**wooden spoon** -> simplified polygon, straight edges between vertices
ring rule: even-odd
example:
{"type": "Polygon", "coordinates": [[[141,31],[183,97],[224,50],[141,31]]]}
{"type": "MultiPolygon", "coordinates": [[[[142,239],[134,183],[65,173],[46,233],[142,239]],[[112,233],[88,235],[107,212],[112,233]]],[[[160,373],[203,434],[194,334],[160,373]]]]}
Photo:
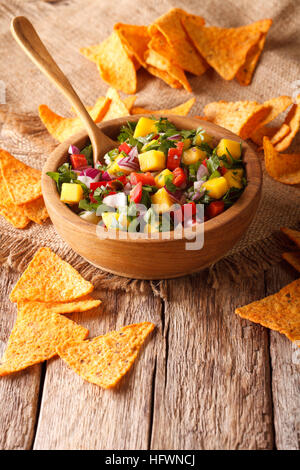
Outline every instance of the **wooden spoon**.
{"type": "Polygon", "coordinates": [[[26,17],[20,16],[13,19],[11,23],[11,30],[14,37],[17,42],[30,58],[50,81],[60,90],[70,103],[78,115],[87,131],[89,137],[92,144],[93,151],[94,165],[99,161],[101,156],[105,155],[108,151],[117,146],[117,143],[112,140],[102,133],[91,117],[67,78],[60,69],[42,42],[34,28],[30,22],[26,17]]]}

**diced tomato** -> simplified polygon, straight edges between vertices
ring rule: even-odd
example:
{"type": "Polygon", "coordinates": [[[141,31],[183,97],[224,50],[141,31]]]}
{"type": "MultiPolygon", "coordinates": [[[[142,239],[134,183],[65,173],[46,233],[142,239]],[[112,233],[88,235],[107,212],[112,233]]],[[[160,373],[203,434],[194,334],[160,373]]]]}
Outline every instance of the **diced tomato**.
{"type": "Polygon", "coordinates": [[[110,184],[110,181],[100,181],[98,182],[94,182],[90,183],[90,188],[93,192],[94,191],[98,188],[102,186],[105,186],[106,187],[109,182],[110,184]]]}
{"type": "Polygon", "coordinates": [[[70,158],[73,169],[78,170],[86,168],[88,165],[87,159],[86,159],[85,155],[79,154],[74,154],[70,156],[70,158]]]}
{"type": "Polygon", "coordinates": [[[153,176],[150,172],[144,173],[138,173],[132,172],[130,175],[130,182],[132,185],[136,185],[140,182],[143,184],[141,185],[146,185],[155,186],[155,180],[153,176]]]}
{"type": "Polygon", "coordinates": [[[224,201],[214,201],[209,204],[207,208],[207,215],[210,217],[208,218],[212,218],[218,215],[224,211],[224,201]]]}
{"type": "Polygon", "coordinates": [[[201,162],[203,166],[204,165],[207,169],[207,159],[206,159],[201,162]]]}
{"type": "Polygon", "coordinates": [[[169,170],[173,170],[179,167],[180,165],[184,144],[183,142],[177,142],[177,147],[175,148],[171,148],[168,150],[167,167],[169,170]]]}
{"type": "Polygon", "coordinates": [[[182,206],[183,215],[186,207],[187,208],[186,211],[187,215],[188,214],[190,210],[191,210],[191,212],[192,216],[196,215],[197,209],[195,202],[189,202],[191,203],[187,203],[182,206]],[[192,208],[190,209],[190,206],[192,208]]]}
{"type": "Polygon", "coordinates": [[[118,149],[121,154],[122,150],[124,152],[128,155],[131,150],[131,146],[130,146],[125,142],[123,142],[119,147],[119,149],[118,149]]]}
{"type": "Polygon", "coordinates": [[[224,176],[224,174],[228,171],[226,167],[222,166],[224,167],[219,167],[218,171],[220,171],[221,175],[224,176]]]}
{"type": "Polygon", "coordinates": [[[183,169],[179,167],[177,168],[175,168],[173,172],[174,177],[172,182],[175,186],[180,187],[185,183],[187,178],[185,173],[183,169]]]}
{"type": "Polygon", "coordinates": [[[142,195],[142,190],[143,192],[142,185],[142,181],[138,182],[130,192],[130,200],[136,203],[137,204],[141,201],[142,195]]]}
{"type": "Polygon", "coordinates": [[[114,182],[119,181],[124,185],[127,183],[127,179],[126,175],[122,175],[122,176],[117,177],[114,179],[109,181],[103,180],[105,181],[94,182],[90,183],[90,189],[93,191],[99,187],[103,186],[113,188],[114,190],[114,182]]]}

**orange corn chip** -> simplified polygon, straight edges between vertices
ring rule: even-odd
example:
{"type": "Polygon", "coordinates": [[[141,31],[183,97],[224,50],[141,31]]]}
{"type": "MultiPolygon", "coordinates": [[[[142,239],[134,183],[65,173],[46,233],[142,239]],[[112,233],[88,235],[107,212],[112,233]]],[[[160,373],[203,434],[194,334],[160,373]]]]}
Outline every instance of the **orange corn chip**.
{"type": "MultiPolygon", "coordinates": [[[[45,105],[39,105],[39,114],[40,118],[51,135],[60,142],[63,142],[84,128],[82,121],[78,117],[74,118],[66,118],[56,114],[49,108],[45,105]]],[[[93,119],[97,123],[102,121],[108,110],[110,105],[110,99],[102,97],[100,97],[92,108],[89,109],[89,113],[93,119]]]]}
{"type": "Polygon", "coordinates": [[[153,50],[148,50],[145,54],[146,64],[147,64],[160,70],[164,71],[173,78],[175,82],[179,82],[187,91],[191,92],[192,90],[183,70],[179,67],[173,64],[167,59],[153,50]]]}
{"type": "Polygon", "coordinates": [[[275,149],[268,138],[264,137],[263,141],[265,164],[266,169],[269,175],[274,179],[282,183],[292,185],[296,184],[300,184],[300,154],[279,154],[275,149]]]}
{"type": "Polygon", "coordinates": [[[249,138],[267,115],[270,111],[270,107],[266,107],[254,101],[244,101],[232,102],[221,101],[217,102],[212,102],[205,106],[204,112],[210,121],[231,131],[238,135],[243,139],[249,138]]]}
{"type": "Polygon", "coordinates": [[[282,258],[284,259],[299,272],[300,272],[300,253],[299,251],[297,252],[286,252],[282,254],[282,258]]]}
{"type": "Polygon", "coordinates": [[[261,147],[263,144],[263,138],[266,136],[270,138],[270,139],[277,133],[280,128],[278,127],[264,126],[262,126],[258,128],[251,134],[251,140],[256,144],[261,147]]]}
{"type": "Polygon", "coordinates": [[[108,121],[106,120],[114,119],[119,117],[128,116],[130,113],[127,106],[126,105],[121,99],[117,91],[113,88],[109,88],[107,92],[106,96],[111,102],[108,110],[103,119],[103,121],[108,121]]]}
{"type": "Polygon", "coordinates": [[[284,227],[283,226],[280,230],[288,237],[300,248],[300,231],[295,230],[284,227]]]}
{"type": "Polygon", "coordinates": [[[15,158],[7,152],[0,149],[0,165],[2,178],[3,178],[7,188],[8,194],[14,204],[18,205],[20,204],[24,204],[39,198],[42,194],[41,187],[41,171],[30,167],[15,158]]]}
{"type": "Polygon", "coordinates": [[[148,65],[147,67],[147,71],[151,74],[161,79],[173,88],[178,89],[182,88],[182,84],[178,81],[173,78],[168,72],[158,69],[155,67],[148,65]]]}
{"type": "Polygon", "coordinates": [[[38,224],[43,224],[44,221],[48,218],[49,218],[49,215],[45,206],[44,200],[42,196],[37,199],[28,203],[19,205],[18,207],[22,210],[23,210],[25,215],[31,220],[38,224]]]}
{"type": "Polygon", "coordinates": [[[282,124],[282,125],[274,135],[272,136],[271,141],[272,145],[276,145],[278,143],[283,140],[284,137],[290,133],[290,127],[286,124],[282,124]]]}
{"type": "Polygon", "coordinates": [[[103,80],[111,86],[128,94],[132,94],[136,92],[137,83],[135,66],[124,46],[117,31],[113,31],[111,35],[99,45],[80,49],[80,52],[88,58],[96,62],[98,69],[103,80]]]}
{"type": "Polygon", "coordinates": [[[149,32],[152,37],[157,37],[158,41],[157,43],[152,42],[150,46],[152,49],[164,56],[179,67],[196,75],[202,75],[207,69],[207,64],[199,54],[189,39],[183,27],[182,22],[183,19],[196,18],[202,26],[204,23],[204,19],[200,17],[194,17],[183,10],[178,8],[174,8],[157,19],[153,24],[149,26],[149,32]],[[164,46],[164,39],[168,42],[168,47],[164,46]]]}
{"type": "Polygon", "coordinates": [[[284,124],[289,125],[290,131],[277,145],[276,143],[275,149],[280,152],[287,149],[291,144],[294,138],[298,132],[300,127],[300,94],[296,99],[296,104],[293,105],[286,118],[284,124]]]}
{"type": "Polygon", "coordinates": [[[286,286],[277,293],[245,306],[236,309],[235,313],[242,317],[284,334],[292,341],[295,341],[300,347],[300,278],[286,286]]]}
{"type": "Polygon", "coordinates": [[[62,359],[78,374],[84,379],[106,389],[114,387],[129,370],[132,366],[142,345],[146,338],[153,329],[155,325],[147,322],[122,327],[120,331],[114,331],[110,332],[105,335],[97,337],[89,341],[80,341],[68,340],[62,345],[58,346],[57,352],[62,359]]]}
{"type": "Polygon", "coordinates": [[[157,110],[151,110],[140,107],[134,107],[132,110],[132,114],[150,114],[171,115],[169,114],[185,116],[187,115],[194,104],[196,100],[195,98],[191,98],[191,99],[184,103],[174,108],[169,109],[157,110]]]}
{"type": "Polygon", "coordinates": [[[131,110],[134,105],[135,102],[137,98],[136,94],[135,96],[131,96],[127,97],[122,100],[126,107],[128,111],[128,114],[130,114],[131,110]]]}
{"type": "Polygon", "coordinates": [[[291,97],[287,96],[278,96],[280,97],[273,98],[263,103],[263,106],[271,108],[269,113],[262,123],[261,122],[261,126],[265,126],[266,125],[276,118],[279,114],[286,110],[292,103],[292,101],[291,97]]]}
{"type": "Polygon", "coordinates": [[[9,338],[6,350],[0,364],[0,376],[2,376],[22,370],[33,365],[49,359],[56,355],[56,351],[59,346],[67,340],[84,340],[88,335],[88,330],[67,318],[57,313],[55,313],[42,304],[34,304],[30,303],[25,303],[18,307],[18,313],[16,322],[9,338]]]}
{"type": "Polygon", "coordinates": [[[211,66],[226,80],[232,80],[245,62],[248,53],[255,44],[257,44],[261,36],[260,28],[256,23],[246,26],[235,28],[206,27],[195,17],[187,17],[182,20],[184,28],[198,51],[211,66]]]}
{"type": "Polygon", "coordinates": [[[265,43],[267,33],[272,24],[272,19],[264,19],[266,20],[261,20],[255,23],[262,34],[257,44],[256,44],[251,48],[246,57],[246,61],[237,73],[236,78],[240,85],[248,85],[251,83],[252,77],[258,61],[263,50],[265,43]]]}
{"type": "Polygon", "coordinates": [[[90,293],[93,289],[93,285],[89,282],[83,279],[81,275],[69,264],[63,260],[48,248],[44,247],[39,249],[18,281],[10,295],[11,302],[19,302],[23,300],[27,300],[47,302],[61,302],[72,301],[90,293]]]}
{"type": "Polygon", "coordinates": [[[3,177],[0,170],[0,214],[10,223],[16,228],[23,229],[28,225],[30,221],[21,208],[13,203],[10,197],[3,177]]]}
{"type": "Polygon", "coordinates": [[[84,312],[93,309],[97,307],[101,304],[101,301],[88,296],[83,297],[85,298],[81,298],[73,302],[63,302],[65,303],[57,302],[50,302],[46,303],[42,302],[26,301],[21,301],[17,304],[19,309],[23,309],[27,304],[30,304],[32,310],[39,309],[43,307],[50,311],[54,313],[61,314],[68,314],[76,312],[84,312]]]}
{"type": "Polygon", "coordinates": [[[146,26],[139,26],[120,23],[114,24],[114,29],[118,34],[122,42],[129,54],[133,55],[139,64],[145,66],[144,55],[147,49],[150,38],[148,31],[146,26]]]}

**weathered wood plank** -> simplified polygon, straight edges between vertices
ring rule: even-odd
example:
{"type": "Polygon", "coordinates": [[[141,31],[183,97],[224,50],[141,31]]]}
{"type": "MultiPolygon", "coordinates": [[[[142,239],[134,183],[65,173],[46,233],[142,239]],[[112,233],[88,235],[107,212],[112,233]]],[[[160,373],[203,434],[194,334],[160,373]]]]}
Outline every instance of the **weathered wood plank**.
{"type": "MultiPolygon", "coordinates": [[[[288,340],[284,335],[271,331],[270,334],[270,344],[272,375],[272,391],[276,448],[282,450],[300,450],[300,348],[288,340]]],[[[283,262],[281,266],[275,267],[268,271],[266,278],[267,295],[272,294],[299,277],[297,272],[283,262]]]]}
{"type": "MultiPolygon", "coordinates": [[[[0,377],[0,450],[25,449],[30,449],[33,441],[35,427],[41,372],[41,365],[36,365],[21,372],[4,377],[0,377]]],[[[4,353],[5,347],[16,317],[16,306],[9,301],[8,296],[20,274],[9,271],[1,270],[0,275],[1,309],[0,307],[0,357],[4,353]]]]}
{"type": "Polygon", "coordinates": [[[244,282],[240,285],[220,285],[218,291],[208,287],[204,273],[190,279],[186,278],[169,282],[169,297],[166,304],[165,315],[164,341],[158,356],[153,425],[151,444],[151,449],[269,449],[273,447],[268,341],[268,333],[266,329],[241,319],[234,314],[235,307],[249,302],[264,295],[264,281],[263,276],[258,280],[244,282]]]}
{"type": "Polygon", "coordinates": [[[58,358],[48,362],[44,386],[41,408],[34,449],[147,449],[150,430],[152,406],[152,382],[155,375],[156,353],[157,345],[160,341],[160,325],[161,303],[159,298],[135,296],[131,294],[110,292],[102,293],[95,295],[103,300],[103,306],[97,310],[81,314],[77,314],[72,317],[90,329],[90,338],[125,325],[142,321],[153,321],[157,327],[147,342],[132,370],[122,380],[118,387],[112,390],[104,390],[97,386],[84,381],[71,370],[58,358]]]}

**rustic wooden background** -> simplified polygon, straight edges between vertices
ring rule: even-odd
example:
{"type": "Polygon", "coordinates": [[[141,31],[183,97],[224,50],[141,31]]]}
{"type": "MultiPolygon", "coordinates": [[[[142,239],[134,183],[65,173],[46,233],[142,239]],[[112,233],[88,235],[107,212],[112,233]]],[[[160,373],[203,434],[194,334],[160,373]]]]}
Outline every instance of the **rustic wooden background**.
{"type": "MultiPolygon", "coordinates": [[[[239,284],[231,284],[225,274],[217,290],[208,285],[206,272],[193,277],[168,281],[166,301],[153,295],[141,296],[120,292],[98,291],[94,295],[104,301],[98,310],[71,316],[90,329],[91,336],[137,321],[153,321],[157,327],[132,370],[114,391],[105,391],[84,381],[57,358],[0,380],[0,449],[300,449],[300,409],[299,378],[300,350],[283,336],[237,317],[234,313],[236,307],[273,293],[297,277],[293,269],[283,263],[265,272],[258,273],[257,278],[243,281],[239,284]]],[[[2,268],[0,275],[1,307],[0,312],[0,355],[3,351],[16,317],[16,307],[9,302],[8,296],[20,273],[2,268]]],[[[33,18],[40,19],[44,8],[42,0],[0,0],[0,15],[7,17],[29,11],[33,18]]],[[[27,108],[36,110],[37,101],[30,107],[25,76],[14,77],[14,88],[8,90],[8,97],[22,95],[27,108]]],[[[76,3],[71,1],[52,2],[48,9],[70,4],[70,12],[76,3]]],[[[76,30],[66,30],[66,36],[76,41],[76,30]]],[[[257,93],[255,85],[240,93],[257,93]]],[[[56,93],[44,84],[45,94],[56,93]]],[[[5,55],[5,44],[1,43],[2,59],[5,55]]],[[[90,80],[100,82],[94,74],[90,80]]],[[[209,3],[205,2],[205,9],[209,12],[209,3]]],[[[83,26],[89,32],[89,26],[86,22],[83,26]]],[[[37,73],[33,65],[30,73],[37,73]]],[[[174,6],[172,2],[163,1],[170,6],[174,6]]],[[[121,11],[126,13],[123,1],[121,11]]],[[[38,78],[37,88],[42,87],[38,78]]],[[[90,85],[88,80],[84,94],[90,85]]],[[[17,51],[19,61],[22,54],[17,51]]]]}

